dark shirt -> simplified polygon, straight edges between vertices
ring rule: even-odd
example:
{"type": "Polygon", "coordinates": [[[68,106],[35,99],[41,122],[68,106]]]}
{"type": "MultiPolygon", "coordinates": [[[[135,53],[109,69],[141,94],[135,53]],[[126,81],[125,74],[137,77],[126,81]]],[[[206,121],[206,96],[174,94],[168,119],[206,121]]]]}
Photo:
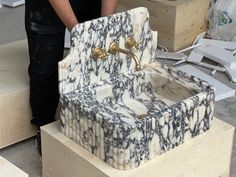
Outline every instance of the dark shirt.
{"type": "MultiPolygon", "coordinates": [[[[57,15],[51,6],[48,0],[26,0],[25,3],[25,26],[27,30],[38,31],[36,32],[43,33],[55,33],[64,32],[65,28],[64,24],[62,22],[57,15]]],[[[100,17],[101,11],[101,0],[70,0],[71,5],[74,12],[79,22],[79,23],[96,18],[100,17]]]]}

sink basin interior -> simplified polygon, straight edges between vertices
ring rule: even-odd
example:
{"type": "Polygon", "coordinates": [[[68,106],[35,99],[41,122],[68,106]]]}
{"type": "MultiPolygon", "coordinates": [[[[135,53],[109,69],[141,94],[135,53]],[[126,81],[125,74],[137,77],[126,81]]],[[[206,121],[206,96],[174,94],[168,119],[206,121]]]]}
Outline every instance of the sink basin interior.
{"type": "MultiPolygon", "coordinates": [[[[149,111],[153,111],[158,112],[163,111],[171,106],[192,96],[195,95],[201,91],[201,89],[196,87],[190,86],[185,83],[179,79],[174,78],[174,76],[170,77],[170,74],[163,72],[160,68],[156,69],[151,67],[145,67],[142,71],[125,73],[119,75],[105,80],[92,85],[88,87],[95,100],[99,103],[104,105],[108,109],[113,112],[122,114],[128,118],[137,118],[141,119],[146,117],[149,113],[149,111]]],[[[155,67],[159,67],[156,64],[155,67]]]]}

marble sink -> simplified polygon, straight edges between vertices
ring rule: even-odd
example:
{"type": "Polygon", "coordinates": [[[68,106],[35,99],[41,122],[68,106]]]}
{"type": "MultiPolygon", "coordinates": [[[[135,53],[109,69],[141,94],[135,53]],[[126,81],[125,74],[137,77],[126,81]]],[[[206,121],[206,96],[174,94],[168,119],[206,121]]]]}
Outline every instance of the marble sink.
{"type": "Polygon", "coordinates": [[[149,26],[149,17],[147,9],[143,8],[138,8],[133,10],[98,19],[79,25],[72,37],[72,47],[68,56],[59,63],[60,99],[60,109],[61,129],[62,133],[69,137],[74,141],[113,167],[122,170],[126,170],[135,168],[148,161],[166,152],[208,130],[211,126],[211,121],[213,117],[214,105],[214,91],[209,84],[192,76],[189,76],[184,73],[160,64],[154,58],[157,45],[157,33],[152,31],[149,26]],[[109,56],[107,60],[93,60],[92,55],[92,49],[98,46],[107,49],[110,43],[116,41],[122,46],[126,38],[131,35],[136,39],[140,39],[141,43],[140,50],[135,52],[140,61],[142,67],[142,71],[135,71],[135,63],[127,56],[119,54],[109,56]]]}
{"type": "Polygon", "coordinates": [[[112,78],[110,78],[64,95],[62,100],[66,101],[61,105],[65,110],[62,121],[63,125],[62,132],[95,155],[114,167],[120,169],[128,169],[137,167],[141,164],[179,145],[209,129],[213,115],[214,103],[214,92],[207,84],[195,78],[186,75],[173,69],[170,69],[157,63],[152,63],[145,66],[142,71],[124,73],[112,78]],[[68,109],[65,106],[70,105],[68,109]]]}

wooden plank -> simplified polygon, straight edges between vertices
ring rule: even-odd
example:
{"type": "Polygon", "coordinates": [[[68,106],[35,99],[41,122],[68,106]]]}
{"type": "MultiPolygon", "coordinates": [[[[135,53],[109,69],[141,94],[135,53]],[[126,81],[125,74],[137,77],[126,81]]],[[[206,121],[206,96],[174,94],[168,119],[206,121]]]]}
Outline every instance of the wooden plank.
{"type": "Polygon", "coordinates": [[[230,165],[233,141],[234,127],[224,122],[214,118],[212,128],[207,132],[164,154],[146,163],[138,168],[126,171],[118,170],[108,165],[104,162],[59,132],[60,122],[55,122],[41,128],[42,132],[43,164],[43,176],[46,177],[95,177],[144,177],[204,177],[229,177],[230,165]]]}
{"type": "Polygon", "coordinates": [[[14,165],[2,157],[0,155],[0,177],[28,177],[29,175],[24,172],[14,165]]]}
{"type": "Polygon", "coordinates": [[[31,112],[29,104],[29,98],[28,73],[27,69],[29,61],[28,53],[27,44],[26,40],[0,46],[0,149],[33,136],[35,135],[36,131],[35,127],[32,126],[30,122],[31,118],[31,112]]]}

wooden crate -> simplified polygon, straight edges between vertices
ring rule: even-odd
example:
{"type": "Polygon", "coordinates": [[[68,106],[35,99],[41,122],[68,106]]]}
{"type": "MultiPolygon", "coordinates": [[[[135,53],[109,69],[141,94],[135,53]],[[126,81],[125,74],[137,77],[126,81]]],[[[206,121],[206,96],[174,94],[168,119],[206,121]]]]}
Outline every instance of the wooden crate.
{"type": "Polygon", "coordinates": [[[159,45],[167,47],[171,51],[176,51],[186,47],[192,44],[197,35],[207,30],[207,22],[206,18],[208,14],[210,0],[120,0],[119,11],[133,8],[141,6],[148,8],[150,15],[150,24],[152,29],[159,32],[158,38],[159,42],[159,45]]]}
{"type": "Polygon", "coordinates": [[[27,44],[26,40],[0,46],[0,149],[20,141],[26,139],[35,135],[36,129],[30,124],[31,116],[31,112],[29,104],[29,100],[28,71],[27,69],[29,60],[28,53],[27,44]]]}
{"type": "Polygon", "coordinates": [[[43,157],[42,161],[43,163],[43,177],[229,177],[231,157],[233,143],[234,127],[224,122],[217,119],[214,119],[212,128],[207,132],[197,137],[158,157],[135,169],[129,170],[128,171],[118,170],[108,165],[62,134],[59,132],[60,122],[55,122],[41,128],[43,157]]]}
{"type": "Polygon", "coordinates": [[[29,175],[24,172],[14,165],[2,157],[0,155],[0,177],[29,177],[29,175]]]}

